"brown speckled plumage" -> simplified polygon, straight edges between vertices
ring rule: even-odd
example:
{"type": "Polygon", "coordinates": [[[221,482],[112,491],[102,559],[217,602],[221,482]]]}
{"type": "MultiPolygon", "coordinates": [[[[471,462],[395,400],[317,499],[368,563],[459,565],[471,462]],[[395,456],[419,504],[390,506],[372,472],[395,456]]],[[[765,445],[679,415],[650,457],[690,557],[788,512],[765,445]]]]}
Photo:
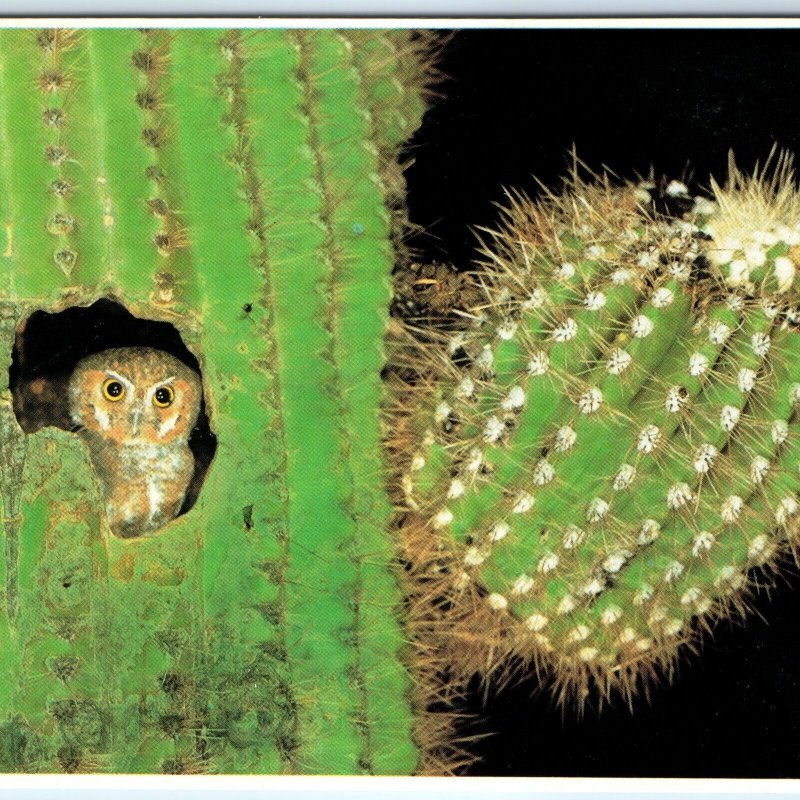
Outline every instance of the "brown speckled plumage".
{"type": "Polygon", "coordinates": [[[108,522],[113,533],[126,538],[147,534],[163,526],[180,512],[196,463],[187,442],[199,415],[202,393],[200,378],[196,372],[168,353],[150,348],[117,348],[103,351],[84,358],[77,365],[69,381],[69,408],[72,421],[80,427],[78,433],[88,445],[94,468],[104,490],[108,522]]]}

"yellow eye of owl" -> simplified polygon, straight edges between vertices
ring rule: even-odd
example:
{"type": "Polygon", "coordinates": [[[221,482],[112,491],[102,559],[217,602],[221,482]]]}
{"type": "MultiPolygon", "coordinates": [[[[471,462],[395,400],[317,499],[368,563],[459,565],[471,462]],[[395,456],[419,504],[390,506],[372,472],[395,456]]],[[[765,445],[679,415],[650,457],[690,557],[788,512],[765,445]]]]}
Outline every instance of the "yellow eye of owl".
{"type": "Polygon", "coordinates": [[[112,378],[105,381],[102,387],[103,396],[108,400],[112,402],[119,401],[124,395],[125,389],[121,382],[112,378]]]}
{"type": "Polygon", "coordinates": [[[171,405],[175,398],[174,390],[168,386],[159,387],[154,393],[153,398],[154,405],[160,408],[165,408],[171,405]]]}

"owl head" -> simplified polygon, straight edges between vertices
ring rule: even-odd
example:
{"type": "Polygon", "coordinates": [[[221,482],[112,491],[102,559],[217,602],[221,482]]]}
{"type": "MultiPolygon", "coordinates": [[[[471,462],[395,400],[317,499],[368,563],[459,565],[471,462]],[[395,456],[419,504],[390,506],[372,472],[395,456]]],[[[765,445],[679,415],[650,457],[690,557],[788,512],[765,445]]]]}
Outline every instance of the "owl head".
{"type": "Polygon", "coordinates": [[[130,347],[104,350],[82,359],[74,369],[68,385],[70,419],[85,431],[105,440],[109,445],[144,444],[167,444],[187,441],[199,415],[202,395],[201,381],[197,373],[178,359],[166,352],[150,348],[130,347]]]}

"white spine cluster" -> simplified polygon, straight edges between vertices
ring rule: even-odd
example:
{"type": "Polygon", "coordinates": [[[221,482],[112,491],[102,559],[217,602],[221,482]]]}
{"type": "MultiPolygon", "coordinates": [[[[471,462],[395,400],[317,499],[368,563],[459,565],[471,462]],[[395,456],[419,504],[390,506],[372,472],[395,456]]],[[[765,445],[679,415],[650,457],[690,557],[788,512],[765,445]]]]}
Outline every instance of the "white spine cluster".
{"type": "Polygon", "coordinates": [[[762,534],[758,534],[751,542],[748,548],[748,558],[754,562],[758,562],[762,560],[768,555],[770,548],[769,541],[766,535],[762,534]]]}
{"type": "Polygon", "coordinates": [[[442,528],[450,524],[453,519],[453,513],[447,508],[443,508],[434,516],[433,521],[434,528],[442,528]]]}
{"type": "Polygon", "coordinates": [[[649,544],[656,540],[660,534],[661,530],[661,526],[659,522],[653,519],[646,519],[639,532],[637,539],[638,544],[644,546],[649,544]]]}
{"type": "Polygon", "coordinates": [[[475,366],[482,375],[489,377],[493,374],[494,356],[491,346],[487,344],[483,348],[481,352],[475,360],[475,366]]]}
{"type": "Polygon", "coordinates": [[[557,614],[563,615],[571,613],[576,607],[576,602],[572,595],[566,594],[559,602],[557,609],[557,614]]]}
{"type": "Polygon", "coordinates": [[[750,467],[750,479],[755,484],[761,484],[764,480],[770,467],[770,462],[762,456],[756,456],[752,461],[750,467]]]}
{"type": "Polygon", "coordinates": [[[654,330],[654,323],[646,315],[639,315],[631,322],[631,334],[636,338],[645,338],[654,330]]]}
{"type": "Polygon", "coordinates": [[[531,591],[535,583],[533,578],[526,574],[522,574],[517,578],[512,586],[512,594],[519,596],[524,595],[531,591]]]}
{"type": "Polygon", "coordinates": [[[623,550],[618,552],[613,553],[605,559],[602,565],[603,569],[608,573],[613,574],[619,572],[632,554],[628,551],[623,550]]]}
{"type": "Polygon", "coordinates": [[[466,488],[462,480],[456,478],[451,481],[447,494],[448,499],[456,499],[464,495],[466,488]]]}
{"type": "Polygon", "coordinates": [[[528,629],[534,632],[539,632],[545,628],[548,623],[548,618],[540,613],[534,613],[527,617],[524,623],[528,629]]]}
{"type": "Polygon", "coordinates": [[[703,443],[697,450],[694,455],[693,465],[696,472],[703,474],[708,472],[711,468],[719,452],[715,446],[709,443],[703,443]]]}
{"type": "Polygon", "coordinates": [[[788,429],[788,424],[783,420],[778,419],[773,422],[771,429],[771,437],[774,444],[778,446],[784,444],[788,437],[789,430],[788,429]]]}
{"type": "Polygon", "coordinates": [[[737,495],[729,495],[723,502],[721,506],[720,513],[723,521],[728,524],[736,522],[739,518],[743,509],[744,503],[743,499],[737,495]]]}
{"type": "Polygon", "coordinates": [[[708,531],[701,531],[693,538],[692,553],[694,557],[699,557],[700,555],[709,551],[715,542],[715,536],[708,531]]]}
{"type": "Polygon", "coordinates": [[[607,301],[606,295],[600,291],[590,291],[585,297],[583,302],[589,311],[597,311],[604,307],[607,301]]]}
{"type": "Polygon", "coordinates": [[[751,345],[755,354],[761,358],[767,357],[771,344],[771,339],[767,334],[759,332],[752,335],[751,340],[751,345]]]}
{"type": "Polygon", "coordinates": [[[508,601],[503,595],[496,593],[491,593],[486,597],[488,605],[494,610],[502,610],[506,609],[508,605],[508,601]]]}
{"type": "Polygon", "coordinates": [[[489,537],[491,541],[496,542],[506,538],[510,530],[510,528],[508,524],[502,521],[495,524],[490,533],[489,537]]]}
{"type": "Polygon", "coordinates": [[[587,522],[594,523],[601,521],[606,515],[609,509],[609,503],[601,498],[595,497],[590,502],[586,514],[587,522]]]}
{"type": "Polygon", "coordinates": [[[665,287],[661,287],[655,291],[651,299],[652,305],[657,308],[664,308],[669,306],[674,300],[674,293],[669,289],[665,287]]]}
{"type": "Polygon", "coordinates": [[[516,410],[522,407],[525,402],[525,391],[519,386],[514,386],[509,390],[508,394],[501,403],[501,407],[505,410],[516,410]]]}
{"type": "Polygon", "coordinates": [[[630,269],[620,268],[611,273],[611,280],[614,285],[624,285],[630,282],[633,278],[633,273],[630,269]]]}
{"type": "Polygon", "coordinates": [[[779,503],[775,513],[775,519],[778,525],[786,525],[790,519],[797,515],[800,505],[796,499],[790,495],[786,495],[779,503]]]}
{"type": "Polygon", "coordinates": [[[622,611],[618,606],[612,605],[603,610],[600,618],[601,622],[604,626],[610,626],[617,622],[622,616],[622,611]]]}
{"type": "Polygon", "coordinates": [[[505,432],[505,425],[503,421],[496,416],[493,415],[486,421],[483,434],[483,440],[488,443],[496,443],[502,436],[505,432]]]}
{"type": "Polygon", "coordinates": [[[688,395],[687,391],[684,387],[674,386],[669,389],[664,403],[666,410],[672,413],[677,413],[684,407],[688,399],[688,395]]]}
{"type": "Polygon", "coordinates": [[[519,495],[512,509],[513,513],[521,514],[526,512],[533,508],[535,501],[534,496],[526,492],[519,495]]]}
{"type": "Polygon", "coordinates": [[[467,566],[478,566],[484,562],[489,557],[490,553],[489,548],[483,547],[472,546],[467,549],[464,558],[464,564],[467,566]]]}
{"type": "Polygon", "coordinates": [[[612,352],[607,362],[607,371],[611,374],[616,375],[620,375],[629,367],[633,360],[631,355],[626,351],[620,348],[616,348],[612,352]]]}
{"type": "Polygon", "coordinates": [[[639,433],[637,439],[637,449],[641,452],[648,454],[653,452],[660,442],[662,435],[660,429],[656,426],[652,424],[648,424],[639,433]]]}
{"type": "Polygon", "coordinates": [[[727,432],[732,431],[736,425],[740,417],[740,410],[733,406],[727,405],[722,408],[720,415],[720,423],[723,429],[727,432]]]}
{"type": "Polygon", "coordinates": [[[578,331],[578,326],[574,319],[569,318],[554,328],[552,332],[552,337],[554,341],[563,343],[574,339],[578,331]]]}
{"type": "Polygon", "coordinates": [[[543,486],[552,481],[555,475],[554,469],[547,459],[542,458],[538,461],[534,468],[532,476],[535,484],[539,486],[543,486]]]}
{"type": "Polygon", "coordinates": [[[684,567],[682,563],[674,559],[667,568],[664,574],[664,581],[668,583],[674,582],[684,571],[684,567]]]}
{"type": "Polygon", "coordinates": [[[689,371],[691,376],[698,377],[707,371],[709,362],[708,358],[703,353],[697,352],[690,357],[689,364],[689,371]]]}
{"type": "Polygon", "coordinates": [[[535,288],[531,293],[521,304],[522,310],[527,311],[535,310],[540,308],[543,306],[547,296],[543,290],[539,288],[535,288]]]}
{"type": "Polygon", "coordinates": [[[737,384],[739,391],[746,394],[752,391],[755,385],[756,377],[756,372],[749,368],[742,368],[737,375],[737,384]]]}
{"type": "Polygon", "coordinates": [[[556,434],[554,445],[554,450],[557,452],[567,452],[574,446],[577,438],[576,432],[569,425],[560,427],[556,434]]]}
{"type": "Polygon", "coordinates": [[[472,397],[475,392],[475,385],[473,380],[470,376],[465,376],[456,387],[455,394],[459,399],[467,399],[472,397]]]}
{"type": "Polygon", "coordinates": [[[500,339],[505,340],[509,340],[513,338],[517,329],[517,323],[511,320],[507,320],[500,324],[497,329],[497,334],[500,339]]]}
{"type": "Polygon", "coordinates": [[[673,510],[678,510],[690,502],[693,498],[693,494],[688,484],[684,482],[679,482],[670,487],[667,494],[667,500],[669,508],[673,510]]]}
{"type": "Polygon", "coordinates": [[[612,487],[615,491],[620,491],[629,488],[634,479],[636,472],[635,467],[627,463],[622,465],[615,476],[612,487]]]}
{"type": "Polygon", "coordinates": [[[582,543],[586,535],[584,530],[572,524],[567,526],[564,534],[563,543],[564,549],[569,550],[574,549],[582,543]]]}
{"type": "Polygon", "coordinates": [[[595,413],[600,408],[602,401],[602,392],[596,387],[592,387],[581,395],[578,401],[578,406],[581,412],[585,414],[595,413]]]}
{"type": "Polygon", "coordinates": [[[727,325],[719,321],[714,321],[709,326],[708,331],[708,335],[711,342],[717,345],[723,345],[731,333],[731,328],[727,325]]]}
{"type": "Polygon", "coordinates": [[[539,351],[534,354],[528,364],[528,371],[531,375],[540,376],[546,374],[549,369],[550,363],[549,355],[543,351],[539,351]]]}
{"type": "Polygon", "coordinates": [[[559,562],[559,557],[554,553],[548,553],[540,559],[537,568],[538,572],[545,574],[555,569],[559,562]]]}

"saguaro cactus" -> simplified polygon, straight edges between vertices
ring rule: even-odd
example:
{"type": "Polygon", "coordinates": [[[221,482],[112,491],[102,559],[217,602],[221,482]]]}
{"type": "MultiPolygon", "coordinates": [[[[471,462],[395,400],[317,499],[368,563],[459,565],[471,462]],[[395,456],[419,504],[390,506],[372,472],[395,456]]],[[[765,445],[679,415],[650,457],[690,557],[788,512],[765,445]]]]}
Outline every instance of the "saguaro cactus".
{"type": "MultiPolygon", "coordinates": [[[[397,152],[421,117],[426,64],[411,32],[86,30],[6,30],[0,33],[0,300],[2,308],[0,355],[7,375],[16,332],[21,358],[47,352],[47,342],[32,345],[33,313],[125,306],[106,326],[134,318],[174,327],[202,373],[208,425],[216,438],[216,452],[194,506],[151,537],[120,540],[109,531],[98,486],[82,441],[66,430],[34,424],[23,432],[12,407],[21,403],[5,382],[0,413],[4,554],[0,579],[5,590],[0,626],[0,768],[9,771],[410,773],[419,759],[411,735],[409,680],[397,653],[403,643],[378,444],[379,379],[393,249],[402,219],[397,152]]],[[[48,395],[59,383],[43,379],[18,390],[48,395]]]]}
{"type": "Polygon", "coordinates": [[[590,685],[631,695],[644,679],[666,672],[679,651],[716,617],[744,607],[754,567],[771,568],[795,543],[800,501],[798,406],[800,399],[797,268],[800,263],[800,205],[789,158],[783,154],[774,168],[745,177],[733,165],[726,189],[714,184],[715,202],[690,198],[678,181],[661,188],[663,197],[686,212],[674,218],[655,212],[653,183],[616,185],[607,177],[584,181],[576,173],[562,195],[547,193],[538,203],[513,192],[497,229],[483,231],[483,259],[475,274],[482,293],[462,329],[435,343],[433,331],[414,352],[419,373],[436,377],[420,414],[411,409],[416,446],[409,447],[399,483],[409,511],[405,524],[409,557],[428,580],[423,597],[436,598],[440,616],[429,614],[428,623],[450,658],[471,669],[493,670],[511,653],[550,671],[562,696],[584,700],[590,685]]]}

